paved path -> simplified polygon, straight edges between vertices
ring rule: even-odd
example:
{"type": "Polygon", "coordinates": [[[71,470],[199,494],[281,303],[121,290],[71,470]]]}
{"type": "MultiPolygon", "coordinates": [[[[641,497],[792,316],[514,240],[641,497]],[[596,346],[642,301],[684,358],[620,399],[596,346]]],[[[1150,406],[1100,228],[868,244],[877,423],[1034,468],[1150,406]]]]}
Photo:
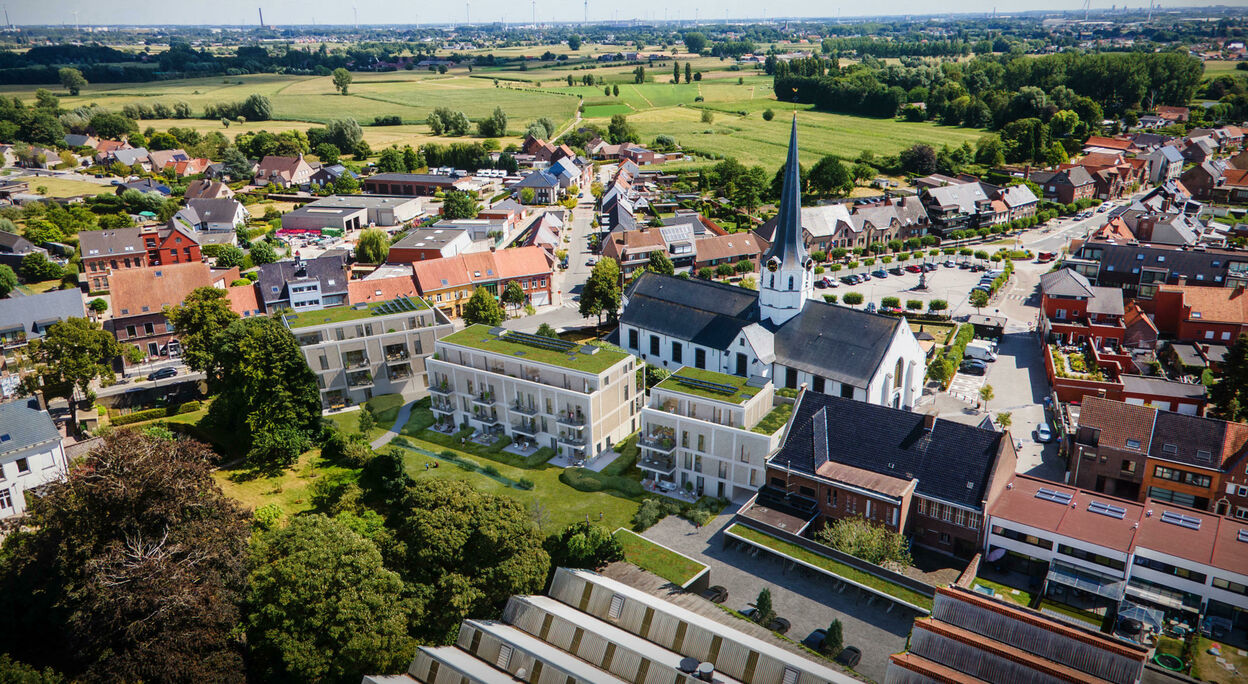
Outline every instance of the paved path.
{"type": "Polygon", "coordinates": [[[767,554],[757,554],[725,547],[722,531],[731,521],[738,505],[732,504],[710,524],[696,530],[689,522],[676,516],[668,516],[642,535],[710,566],[710,584],[723,586],[730,592],[724,607],[740,610],[753,603],[762,588],[770,588],[776,613],[789,620],[793,626],[785,636],[800,642],[816,629],[827,627],[834,618],[842,621],[845,644],[859,647],[864,655],[857,671],[876,681],[883,681],[889,655],[904,650],[915,614],[881,599],[870,600],[852,589],[840,593],[825,575],[797,569],[787,571],[782,563],[767,554]]]}
{"type": "Polygon", "coordinates": [[[397,435],[409,419],[415,400],[413,400],[403,405],[400,409],[394,424],[382,435],[370,443],[371,448],[374,450],[380,449],[386,445],[397,435]]]}

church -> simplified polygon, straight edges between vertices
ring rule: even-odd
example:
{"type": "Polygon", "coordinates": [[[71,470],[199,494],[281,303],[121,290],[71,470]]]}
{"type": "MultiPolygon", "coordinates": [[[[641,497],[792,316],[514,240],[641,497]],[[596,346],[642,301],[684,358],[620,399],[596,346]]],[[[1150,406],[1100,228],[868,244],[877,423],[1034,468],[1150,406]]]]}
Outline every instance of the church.
{"type": "Polygon", "coordinates": [[[645,273],[626,289],[618,332],[620,345],[646,362],[673,371],[684,366],[771,380],[776,387],[796,388],[805,383],[812,391],[898,408],[913,409],[921,394],[926,369],[925,355],[905,319],[867,312],[814,299],[814,264],[804,246],[801,216],[796,126],[793,122],[778,220],[770,248],[763,258],[758,292],[723,283],[645,273]]]}

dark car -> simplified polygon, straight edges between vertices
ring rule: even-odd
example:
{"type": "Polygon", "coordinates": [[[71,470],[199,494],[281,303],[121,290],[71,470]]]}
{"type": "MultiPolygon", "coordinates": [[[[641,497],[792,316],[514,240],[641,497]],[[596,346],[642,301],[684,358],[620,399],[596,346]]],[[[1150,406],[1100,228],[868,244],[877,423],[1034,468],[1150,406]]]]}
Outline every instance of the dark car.
{"type": "Polygon", "coordinates": [[[870,281],[872,277],[869,273],[863,273],[865,274],[861,274],[861,281],[865,282],[866,281],[870,281]]]}
{"type": "MultiPolygon", "coordinates": [[[[787,619],[780,617],[775,617],[766,627],[770,630],[783,635],[790,629],[791,625],[787,619]]],[[[753,620],[757,609],[752,606],[741,611],[741,614],[749,619],[753,620]]]]}
{"type": "Polygon", "coordinates": [[[958,268],[963,270],[972,268],[972,266],[969,262],[963,261],[958,264],[958,268]]]}
{"type": "Polygon", "coordinates": [[[937,267],[935,263],[925,263],[922,267],[924,271],[929,272],[935,271],[937,267]]]}
{"type": "Polygon", "coordinates": [[[856,667],[860,661],[862,655],[859,648],[852,646],[847,646],[835,657],[835,661],[840,664],[851,669],[856,667]]]}
{"type": "Polygon", "coordinates": [[[880,279],[884,279],[888,277],[888,273],[882,268],[872,272],[873,276],[880,279]]]}
{"type": "Polygon", "coordinates": [[[721,604],[725,602],[728,596],[728,591],[725,587],[718,585],[712,585],[701,593],[702,597],[716,604],[721,604]]]}
{"type": "Polygon", "coordinates": [[[177,370],[172,367],[167,367],[156,370],[147,376],[147,381],[152,381],[162,379],[175,377],[177,374],[177,370]]]}
{"type": "Polygon", "coordinates": [[[802,645],[814,651],[819,652],[822,648],[824,640],[826,636],[826,630],[821,628],[815,630],[807,637],[802,641],[802,645]]]}
{"type": "Polygon", "coordinates": [[[827,284],[826,279],[820,279],[815,281],[814,286],[817,288],[822,289],[827,288],[827,284]]]}
{"type": "Polygon", "coordinates": [[[901,266],[895,266],[888,269],[889,273],[900,276],[903,275],[904,271],[901,266]]]}
{"type": "Polygon", "coordinates": [[[959,372],[969,375],[985,375],[987,371],[987,364],[983,361],[971,359],[963,362],[959,368],[959,372]]]}

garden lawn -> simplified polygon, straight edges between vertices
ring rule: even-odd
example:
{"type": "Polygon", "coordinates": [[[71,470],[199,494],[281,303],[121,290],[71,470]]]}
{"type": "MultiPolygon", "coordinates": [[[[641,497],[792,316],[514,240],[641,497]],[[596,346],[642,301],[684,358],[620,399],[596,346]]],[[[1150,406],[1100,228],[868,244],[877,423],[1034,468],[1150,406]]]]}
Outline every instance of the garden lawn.
{"type": "Polygon", "coordinates": [[[932,598],[849,566],[786,541],[735,523],[727,530],[731,533],[772,550],[828,571],[840,577],[871,588],[930,611],[933,604],[932,598]]]}
{"type": "Polygon", "coordinates": [[[682,587],[707,567],[700,563],[655,543],[629,530],[620,528],[616,530],[613,536],[620,543],[627,561],[663,578],[682,587]]]}
{"type": "Polygon", "coordinates": [[[213,477],[226,495],[240,502],[244,507],[253,510],[267,504],[277,504],[287,516],[311,510],[311,488],[318,478],[353,473],[351,469],[335,465],[322,458],[318,449],[304,453],[298,460],[293,468],[287,469],[274,476],[258,476],[252,469],[241,466],[235,468],[221,469],[213,473],[213,477]]]}
{"type": "Polygon", "coordinates": [[[111,185],[99,184],[85,181],[71,180],[46,176],[25,176],[14,179],[29,184],[30,192],[35,194],[37,187],[46,187],[47,191],[44,196],[51,198],[66,198],[87,195],[92,196],[103,193],[112,194],[114,189],[111,185]]]}
{"type": "Polygon", "coordinates": [[[1217,656],[1207,653],[1212,641],[1203,637],[1197,639],[1195,661],[1191,670],[1191,675],[1198,680],[1226,684],[1234,682],[1243,682],[1248,673],[1248,657],[1240,656],[1237,649],[1222,642],[1221,658],[1236,667],[1236,672],[1230,671],[1216,661],[1217,656]]]}
{"type": "Polygon", "coordinates": [[[23,284],[19,285],[17,289],[27,295],[42,294],[59,288],[62,282],[60,279],[54,279],[39,282],[23,284]]]}
{"type": "MultiPolygon", "coordinates": [[[[383,434],[393,425],[404,402],[401,394],[386,394],[374,397],[365,403],[373,410],[376,420],[376,427],[365,436],[370,442],[383,434]]],[[[346,434],[354,434],[359,432],[358,425],[360,410],[333,414],[327,417],[340,431],[346,434]]]]}
{"type": "Polygon", "coordinates": [[[973,584],[982,585],[992,589],[996,595],[1025,607],[1029,606],[1032,599],[1032,595],[1026,591],[1007,586],[1003,584],[980,578],[976,578],[973,584]]]}

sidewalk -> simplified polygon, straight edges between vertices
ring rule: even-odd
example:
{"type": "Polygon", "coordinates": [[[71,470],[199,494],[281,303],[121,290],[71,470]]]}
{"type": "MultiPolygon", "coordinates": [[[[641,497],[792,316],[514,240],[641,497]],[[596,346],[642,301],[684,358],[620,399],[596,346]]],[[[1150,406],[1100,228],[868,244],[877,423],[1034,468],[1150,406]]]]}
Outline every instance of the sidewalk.
{"type": "Polygon", "coordinates": [[[401,407],[394,423],[388,430],[388,431],[370,443],[370,447],[374,450],[380,449],[385,446],[397,436],[402,428],[410,418],[411,411],[416,400],[413,400],[406,403],[401,407]]]}

